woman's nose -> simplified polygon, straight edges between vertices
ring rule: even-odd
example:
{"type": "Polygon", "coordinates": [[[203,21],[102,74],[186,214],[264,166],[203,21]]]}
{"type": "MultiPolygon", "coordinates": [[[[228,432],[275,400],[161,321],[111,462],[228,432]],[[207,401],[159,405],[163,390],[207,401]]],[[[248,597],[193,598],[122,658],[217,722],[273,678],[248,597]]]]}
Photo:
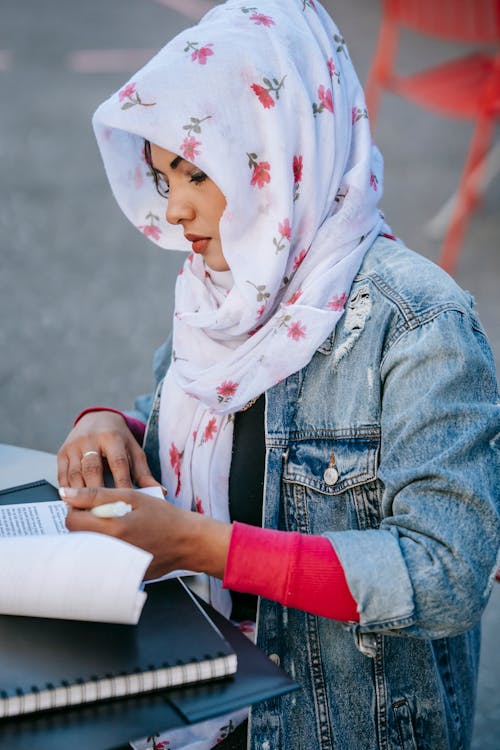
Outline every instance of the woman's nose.
{"type": "Polygon", "coordinates": [[[171,224],[176,225],[182,223],[187,220],[192,220],[194,217],[194,209],[191,203],[182,196],[182,194],[178,193],[171,188],[169,192],[166,211],[166,220],[171,224]]]}

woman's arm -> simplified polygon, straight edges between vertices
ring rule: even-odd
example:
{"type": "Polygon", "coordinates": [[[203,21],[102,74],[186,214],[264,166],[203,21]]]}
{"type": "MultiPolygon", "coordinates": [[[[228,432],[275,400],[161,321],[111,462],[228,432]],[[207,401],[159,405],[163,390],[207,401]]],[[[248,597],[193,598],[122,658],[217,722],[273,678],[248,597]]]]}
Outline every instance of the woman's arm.
{"type": "Polygon", "coordinates": [[[187,569],[223,578],[226,587],[267,597],[289,606],[334,619],[358,621],[357,607],[347,585],[343,570],[329,541],[322,537],[302,535],[297,533],[269,530],[238,523],[225,524],[200,514],[182,510],[171,504],[130,490],[122,491],[103,489],[66,489],[61,491],[61,496],[72,507],[67,517],[67,526],[72,531],[94,531],[118,537],[152,553],[154,559],[145,577],[156,578],[175,569],[187,569]],[[134,511],[118,519],[101,519],[88,512],[93,506],[118,500],[124,500],[132,505],[134,511]]]}
{"type": "Polygon", "coordinates": [[[402,628],[405,635],[438,638],[463,632],[476,624],[488,599],[500,538],[499,452],[500,444],[500,412],[493,359],[486,339],[473,317],[457,310],[438,313],[426,323],[410,328],[391,345],[382,363],[383,394],[381,420],[382,441],[378,474],[382,484],[381,507],[382,520],[378,529],[327,533],[346,572],[348,584],[359,606],[361,627],[388,632],[402,628]]]}

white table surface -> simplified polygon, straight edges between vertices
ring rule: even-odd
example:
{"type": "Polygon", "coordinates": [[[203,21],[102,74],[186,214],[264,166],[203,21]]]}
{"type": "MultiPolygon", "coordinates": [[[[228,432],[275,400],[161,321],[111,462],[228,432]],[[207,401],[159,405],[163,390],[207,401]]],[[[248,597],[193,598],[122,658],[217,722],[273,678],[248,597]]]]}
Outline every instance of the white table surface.
{"type": "Polygon", "coordinates": [[[45,479],[57,487],[57,471],[55,454],[0,443],[0,489],[27,483],[38,480],[45,479]]]}

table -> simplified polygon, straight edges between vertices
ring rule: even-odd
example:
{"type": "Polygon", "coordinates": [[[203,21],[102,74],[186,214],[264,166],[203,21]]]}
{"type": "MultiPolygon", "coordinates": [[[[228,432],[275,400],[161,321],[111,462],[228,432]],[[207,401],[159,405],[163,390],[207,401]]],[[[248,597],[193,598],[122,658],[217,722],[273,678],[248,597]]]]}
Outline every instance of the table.
{"type": "MultiPolygon", "coordinates": [[[[0,750],[67,750],[72,747],[81,750],[112,750],[123,746],[130,739],[202,720],[298,689],[298,685],[268,659],[266,655],[218,613],[200,600],[209,615],[238,655],[238,671],[234,677],[201,685],[183,687],[171,690],[8,719],[0,720],[0,750]]],[[[48,453],[0,443],[0,489],[43,479],[57,485],[56,457],[48,453]]]]}
{"type": "Polygon", "coordinates": [[[55,455],[48,453],[0,443],[0,490],[18,484],[23,484],[40,479],[44,479],[57,486],[57,472],[55,455]]]}

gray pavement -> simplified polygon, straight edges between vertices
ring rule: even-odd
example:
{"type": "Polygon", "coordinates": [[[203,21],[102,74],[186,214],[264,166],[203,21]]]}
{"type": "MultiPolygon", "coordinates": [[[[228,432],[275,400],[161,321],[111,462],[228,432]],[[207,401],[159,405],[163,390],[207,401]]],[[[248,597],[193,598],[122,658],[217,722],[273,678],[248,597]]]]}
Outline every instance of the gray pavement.
{"type": "MultiPolygon", "coordinates": [[[[109,191],[91,131],[90,119],[95,107],[135,71],[141,52],[136,53],[130,71],[84,73],[75,71],[75,51],[93,49],[155,50],[192,21],[156,0],[48,0],[0,1],[0,441],[54,452],[66,435],[74,415],[84,406],[102,403],[128,409],[134,396],[151,388],[151,353],[168,332],[175,276],[182,256],[157,249],[126,222],[109,191]]],[[[425,225],[451,193],[458,179],[471,132],[470,124],[436,117],[388,94],[384,99],[374,136],[386,160],[384,210],[393,229],[410,247],[436,260],[440,242],[429,237],[425,225]]],[[[494,182],[467,231],[456,279],[473,293],[500,366],[499,286],[500,274],[500,175],[494,182]]],[[[500,746],[500,587],[497,583],[484,617],[484,636],[474,750],[497,750],[500,746]]],[[[327,5],[346,38],[361,80],[365,81],[378,30],[379,3],[371,0],[327,0],[327,5]]],[[[402,66],[412,70],[445,56],[456,48],[406,35],[402,66]]],[[[200,0],[184,0],[184,13],[204,3],[200,0]]]]}

